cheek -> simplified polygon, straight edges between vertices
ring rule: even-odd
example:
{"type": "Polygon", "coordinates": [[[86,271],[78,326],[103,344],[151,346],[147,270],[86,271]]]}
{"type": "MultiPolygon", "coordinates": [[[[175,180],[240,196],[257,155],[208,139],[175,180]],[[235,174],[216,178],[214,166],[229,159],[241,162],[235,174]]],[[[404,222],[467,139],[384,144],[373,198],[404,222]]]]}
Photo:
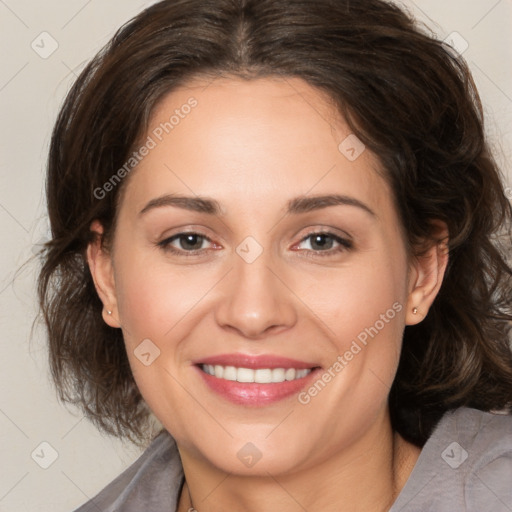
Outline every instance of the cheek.
{"type": "Polygon", "coordinates": [[[194,329],[193,321],[196,310],[200,311],[200,300],[212,285],[214,279],[209,279],[205,272],[190,272],[186,275],[176,267],[171,271],[169,265],[147,260],[143,253],[137,254],[134,250],[130,255],[119,259],[116,266],[116,287],[118,307],[127,354],[134,378],[141,393],[149,407],[159,420],[179,437],[182,432],[186,432],[186,423],[181,421],[183,404],[190,404],[190,396],[183,384],[184,359],[182,341],[188,333],[194,329]]]}
{"type": "Polygon", "coordinates": [[[380,251],[375,251],[362,258],[358,258],[357,262],[345,268],[336,269],[328,273],[319,274],[302,281],[302,296],[306,298],[307,304],[311,311],[321,319],[338,341],[338,349],[343,349],[353,340],[359,337],[362,342],[369,336],[368,331],[375,335],[375,330],[396,341],[403,326],[404,306],[407,297],[406,282],[406,262],[402,255],[392,252],[387,255],[380,251]]]}
{"type": "Polygon", "coordinates": [[[164,338],[171,340],[174,336],[168,336],[169,332],[186,317],[187,313],[192,310],[212,285],[214,278],[205,270],[190,271],[186,272],[178,268],[169,266],[165,261],[157,261],[153,256],[150,260],[142,255],[133,253],[129,256],[121,259],[116,266],[116,288],[119,312],[126,343],[131,346],[145,338],[160,340],[164,338]]]}
{"type": "MultiPolygon", "coordinates": [[[[352,264],[310,281],[307,291],[308,306],[322,322],[316,324],[327,326],[326,332],[331,343],[327,363],[333,377],[328,386],[331,391],[318,400],[311,398],[314,414],[321,414],[321,408],[336,408],[341,403],[347,404],[348,409],[359,412],[361,418],[368,418],[374,415],[376,404],[384,404],[396,374],[405,322],[405,307],[407,295],[407,266],[405,253],[398,248],[382,245],[379,250],[369,251],[352,264]]],[[[305,400],[315,396],[316,390],[306,390],[305,400]]],[[[337,430],[339,426],[333,425],[333,430],[337,430]]]]}

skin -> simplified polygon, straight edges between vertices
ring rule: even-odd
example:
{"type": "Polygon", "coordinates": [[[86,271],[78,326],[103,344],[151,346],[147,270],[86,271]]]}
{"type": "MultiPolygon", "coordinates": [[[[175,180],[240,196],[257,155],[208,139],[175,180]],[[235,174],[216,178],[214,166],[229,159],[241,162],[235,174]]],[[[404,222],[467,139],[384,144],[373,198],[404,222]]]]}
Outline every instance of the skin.
{"type": "MultiPolygon", "coordinates": [[[[178,510],[187,511],[192,502],[199,512],[234,510],[257,511],[386,511],[402,489],[421,451],[391,430],[387,399],[396,372],[404,326],[421,322],[439,291],[448,257],[441,244],[435,242],[421,259],[408,256],[392,193],[380,170],[379,160],[367,149],[352,162],[337,147],[351,132],[320,92],[297,78],[282,80],[267,78],[250,81],[222,78],[209,83],[193,82],[169,94],[155,109],[147,135],[193,95],[199,104],[142,160],[125,185],[112,247],[108,252],[97,242],[89,245],[88,260],[104,308],[103,317],[110,326],[122,328],[131,368],[140,391],[156,416],[177,441],[186,479],[178,510]],[[365,328],[370,327],[397,302],[402,308],[320,393],[303,406],[295,396],[264,407],[237,406],[214,393],[203,383],[192,361],[222,353],[271,354],[309,361],[328,369],[365,328]],[[285,214],[287,202],[293,198],[335,193],[355,198],[372,210],[374,215],[354,205],[335,205],[297,214],[285,214]],[[219,202],[223,212],[218,216],[167,205],[142,211],[149,202],[166,194],[208,197],[219,202]],[[191,246],[178,239],[171,243],[181,254],[174,254],[157,244],[176,234],[190,231],[204,235],[212,241],[198,239],[201,253],[186,257],[191,246]],[[143,339],[151,339],[161,354],[149,367],[142,364],[133,353],[143,339]],[[254,262],[248,264],[235,250],[248,235],[254,238],[264,250],[254,262]],[[263,456],[251,469],[242,464],[236,453],[250,441],[263,456]],[[349,250],[330,238],[320,248],[308,234],[327,231],[353,242],[349,250]]],[[[96,221],[90,228],[101,235],[103,227],[96,221]]],[[[442,236],[447,229],[437,224],[442,236]]]]}

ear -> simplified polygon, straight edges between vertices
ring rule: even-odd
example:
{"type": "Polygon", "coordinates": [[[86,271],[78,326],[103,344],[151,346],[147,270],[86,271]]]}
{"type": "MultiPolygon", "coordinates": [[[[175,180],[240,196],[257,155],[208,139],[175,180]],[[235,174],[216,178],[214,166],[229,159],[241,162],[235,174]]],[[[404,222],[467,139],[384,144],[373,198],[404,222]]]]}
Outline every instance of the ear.
{"type": "Polygon", "coordinates": [[[94,220],[89,228],[94,235],[94,240],[88,244],[87,251],[87,260],[93,279],[96,290],[103,305],[102,315],[106,324],[112,327],[119,329],[120,325],[117,304],[113,267],[111,255],[105,249],[102,243],[104,229],[99,221],[94,220]]]}
{"type": "Polygon", "coordinates": [[[429,241],[426,250],[422,251],[420,255],[413,256],[410,266],[409,277],[409,292],[407,306],[406,321],[406,325],[414,325],[419,323],[425,318],[441,287],[448,263],[449,257],[448,243],[449,237],[449,232],[446,223],[437,220],[432,222],[432,240],[429,241]]]}

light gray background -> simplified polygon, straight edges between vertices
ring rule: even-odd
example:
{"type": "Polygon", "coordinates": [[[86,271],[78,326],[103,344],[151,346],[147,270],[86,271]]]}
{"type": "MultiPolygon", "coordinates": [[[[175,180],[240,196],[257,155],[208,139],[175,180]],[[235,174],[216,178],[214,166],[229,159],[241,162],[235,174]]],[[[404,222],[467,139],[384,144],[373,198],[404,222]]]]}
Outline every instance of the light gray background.
{"type": "MultiPolygon", "coordinates": [[[[2,63],[0,69],[0,145],[0,225],[2,249],[0,255],[0,387],[0,512],[43,511],[68,512],[96,493],[135,459],[139,452],[130,446],[100,435],[79,413],[68,410],[58,403],[48,377],[44,337],[41,329],[30,330],[37,311],[34,286],[37,268],[35,263],[20,268],[33,254],[33,246],[47,237],[43,192],[44,168],[51,128],[60,105],[78,71],[109,39],[119,26],[152,2],[137,0],[75,0],[59,1],[0,0],[0,42],[2,50],[2,63]],[[51,40],[40,33],[47,31],[59,46],[49,58],[43,58],[30,46],[38,44],[40,53],[51,49],[51,40]],[[52,462],[52,449],[41,442],[50,443],[58,457],[46,470],[39,465],[52,462]]],[[[443,39],[456,30],[469,45],[464,55],[470,64],[485,107],[487,130],[492,138],[497,157],[511,185],[512,137],[512,0],[409,0],[405,2],[419,19],[425,22],[443,39]]]]}

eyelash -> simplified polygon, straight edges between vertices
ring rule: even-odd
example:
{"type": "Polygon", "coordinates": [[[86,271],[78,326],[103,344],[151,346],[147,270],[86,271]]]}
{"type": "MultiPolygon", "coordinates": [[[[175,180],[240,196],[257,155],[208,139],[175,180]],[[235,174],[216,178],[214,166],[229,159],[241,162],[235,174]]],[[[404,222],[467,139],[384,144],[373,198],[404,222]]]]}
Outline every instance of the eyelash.
{"type": "MultiPolygon", "coordinates": [[[[315,256],[325,257],[354,249],[353,243],[350,240],[342,238],[332,233],[324,231],[314,231],[303,237],[299,243],[299,245],[314,236],[325,236],[331,238],[340,245],[338,248],[324,251],[320,251],[308,250],[308,252],[314,252],[315,256]]],[[[210,238],[200,233],[194,232],[182,232],[172,236],[156,244],[163,250],[180,256],[189,257],[196,256],[207,249],[199,249],[190,251],[181,250],[169,245],[174,241],[189,235],[195,235],[208,242],[212,242],[210,238]]]]}

